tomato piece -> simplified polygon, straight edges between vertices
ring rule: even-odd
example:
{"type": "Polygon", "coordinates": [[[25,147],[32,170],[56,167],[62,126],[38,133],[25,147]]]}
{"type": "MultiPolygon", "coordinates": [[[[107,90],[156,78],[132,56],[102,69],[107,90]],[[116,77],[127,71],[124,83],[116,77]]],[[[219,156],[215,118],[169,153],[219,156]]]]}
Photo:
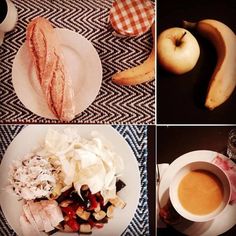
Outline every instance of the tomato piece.
{"type": "Polygon", "coordinates": [[[88,197],[89,201],[90,201],[90,205],[89,210],[94,210],[98,205],[98,201],[97,203],[96,196],[94,194],[90,194],[88,197]]]}
{"type": "Polygon", "coordinates": [[[69,207],[61,207],[62,210],[70,219],[76,216],[76,212],[72,207],[68,206],[69,207]]]}
{"type": "Polygon", "coordinates": [[[65,223],[67,223],[67,224],[74,232],[79,231],[80,227],[80,226],[75,219],[71,218],[73,219],[71,219],[65,223]]]}
{"type": "Polygon", "coordinates": [[[101,194],[97,194],[96,199],[97,197],[97,200],[100,204],[100,206],[104,206],[104,200],[101,194]]]}
{"type": "Polygon", "coordinates": [[[99,228],[103,228],[103,224],[99,223],[95,223],[94,226],[94,227],[99,228]]]}

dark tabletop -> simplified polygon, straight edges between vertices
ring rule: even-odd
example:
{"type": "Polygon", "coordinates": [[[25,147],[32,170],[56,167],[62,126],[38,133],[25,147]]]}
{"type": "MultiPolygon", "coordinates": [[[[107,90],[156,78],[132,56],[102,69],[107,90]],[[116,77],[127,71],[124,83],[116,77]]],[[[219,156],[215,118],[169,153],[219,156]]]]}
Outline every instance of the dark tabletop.
{"type": "MultiPolygon", "coordinates": [[[[193,70],[183,75],[179,76],[169,74],[163,70],[158,65],[157,82],[157,119],[158,123],[167,124],[236,124],[236,119],[235,105],[236,103],[236,92],[222,105],[217,108],[213,111],[210,111],[204,108],[204,101],[206,96],[208,84],[217,62],[216,52],[212,44],[192,30],[193,35],[197,38],[199,43],[201,52],[200,57],[197,64],[193,70]]],[[[221,21],[230,27],[236,33],[236,0],[199,0],[195,1],[187,0],[158,0],[157,25],[157,36],[164,30],[171,27],[182,27],[182,20],[197,21],[208,18],[215,19],[221,21]]]]}
{"type": "Polygon", "coordinates": [[[155,235],[155,231],[156,231],[155,227],[156,209],[155,205],[156,201],[155,195],[156,189],[156,184],[155,186],[156,181],[155,174],[155,149],[156,145],[155,138],[155,126],[148,125],[148,152],[147,166],[148,188],[148,197],[149,217],[149,222],[150,236],[151,236],[155,235]]]}
{"type": "MultiPolygon", "coordinates": [[[[170,163],[183,154],[191,151],[198,150],[210,150],[219,152],[225,154],[226,150],[227,137],[229,132],[232,127],[227,126],[223,126],[215,127],[214,126],[208,127],[175,127],[157,127],[157,163],[170,163]]],[[[157,236],[172,235],[182,235],[171,228],[165,229],[157,229],[157,236]]],[[[236,235],[236,225],[232,229],[221,235],[227,236],[231,236],[236,235]]]]}

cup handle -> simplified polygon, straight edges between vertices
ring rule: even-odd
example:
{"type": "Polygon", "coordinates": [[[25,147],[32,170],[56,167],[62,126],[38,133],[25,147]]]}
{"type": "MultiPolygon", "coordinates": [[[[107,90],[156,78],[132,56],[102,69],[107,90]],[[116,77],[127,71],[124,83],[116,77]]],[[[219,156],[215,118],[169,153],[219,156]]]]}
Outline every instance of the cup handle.
{"type": "Polygon", "coordinates": [[[4,32],[0,31],[0,47],[2,45],[4,38],[4,32]]]}

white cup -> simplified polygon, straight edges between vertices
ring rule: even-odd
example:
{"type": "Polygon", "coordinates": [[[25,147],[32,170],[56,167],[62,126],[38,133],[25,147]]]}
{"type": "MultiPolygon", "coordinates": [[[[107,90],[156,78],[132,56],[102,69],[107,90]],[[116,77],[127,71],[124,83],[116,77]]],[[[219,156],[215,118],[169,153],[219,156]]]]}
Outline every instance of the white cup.
{"type": "Polygon", "coordinates": [[[224,171],[219,168],[219,167],[212,163],[203,161],[199,161],[197,162],[193,162],[188,164],[184,166],[177,172],[172,181],[169,189],[170,197],[171,202],[176,211],[184,218],[194,222],[205,222],[213,219],[219,215],[225,209],[228,204],[230,200],[231,192],[231,187],[230,182],[227,176],[224,171]],[[186,210],[182,205],[179,199],[178,195],[178,191],[179,185],[184,176],[190,172],[195,170],[202,170],[207,171],[213,174],[218,177],[222,184],[223,188],[223,199],[219,207],[211,213],[203,215],[199,215],[193,214],[186,210]]]}
{"type": "MultiPolygon", "coordinates": [[[[7,11],[6,15],[4,19],[0,24],[0,45],[2,44],[4,37],[5,32],[9,32],[9,31],[13,30],[17,22],[18,18],[17,10],[13,3],[9,0],[5,0],[7,5],[7,11]]],[[[0,1],[4,1],[2,0],[0,0],[0,1]]]]}

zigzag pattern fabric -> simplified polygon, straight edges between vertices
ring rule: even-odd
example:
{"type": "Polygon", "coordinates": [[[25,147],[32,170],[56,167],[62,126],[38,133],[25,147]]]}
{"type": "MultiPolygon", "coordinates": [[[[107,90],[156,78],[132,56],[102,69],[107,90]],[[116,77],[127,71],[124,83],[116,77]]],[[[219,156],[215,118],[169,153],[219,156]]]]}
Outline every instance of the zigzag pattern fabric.
{"type": "Polygon", "coordinates": [[[103,79],[101,89],[95,101],[72,122],[77,123],[130,123],[141,124],[154,123],[155,111],[155,82],[153,81],[146,84],[130,87],[122,87],[114,84],[111,80],[111,76],[118,71],[137,65],[146,59],[151,50],[152,44],[151,33],[149,32],[139,37],[117,37],[112,35],[112,30],[108,23],[109,12],[112,5],[112,0],[43,0],[12,0],[17,8],[19,17],[18,22],[14,30],[6,34],[4,43],[0,49],[0,69],[1,73],[0,82],[0,92],[1,96],[0,101],[0,110],[1,122],[10,122],[57,123],[57,121],[46,119],[38,116],[27,110],[17,97],[13,88],[11,75],[12,63],[17,51],[25,40],[25,30],[27,25],[30,20],[37,16],[43,16],[50,20],[55,27],[66,28],[78,32],[92,42],[100,57],[103,68],[103,79]]]}
{"type": "MultiPolygon", "coordinates": [[[[123,233],[122,236],[149,236],[149,213],[148,208],[147,185],[147,126],[130,126],[114,125],[113,127],[123,136],[130,146],[139,163],[139,167],[141,180],[141,190],[139,202],[136,212],[132,220],[127,228],[123,233]]],[[[0,125],[0,160],[2,159],[5,152],[7,148],[16,135],[21,131],[24,126],[22,125],[0,125]]],[[[1,210],[0,211],[0,236],[16,236],[15,232],[11,228],[8,224],[1,210]]]]}
{"type": "Polygon", "coordinates": [[[141,190],[139,202],[136,212],[133,219],[130,224],[121,236],[149,236],[149,213],[148,208],[147,185],[147,130],[147,126],[126,126],[118,125],[113,127],[117,129],[120,134],[124,137],[132,149],[139,163],[139,167],[141,182],[141,190]]]}

